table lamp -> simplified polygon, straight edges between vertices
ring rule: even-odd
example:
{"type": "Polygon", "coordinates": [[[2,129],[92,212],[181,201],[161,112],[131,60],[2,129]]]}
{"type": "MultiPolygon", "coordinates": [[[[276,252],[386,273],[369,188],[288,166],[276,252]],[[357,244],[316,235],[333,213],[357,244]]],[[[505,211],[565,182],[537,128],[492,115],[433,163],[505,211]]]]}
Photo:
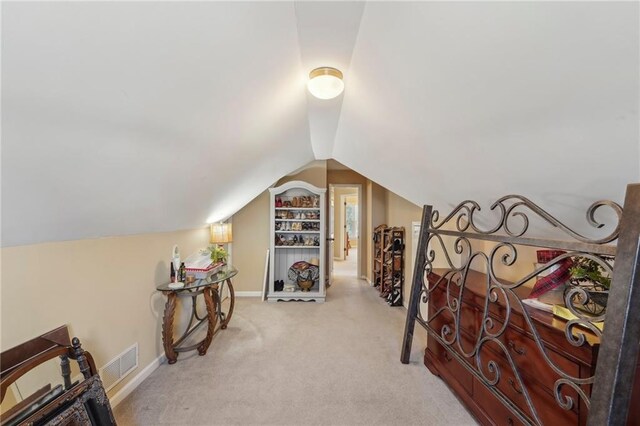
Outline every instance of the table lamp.
{"type": "Polygon", "coordinates": [[[232,241],[232,223],[211,223],[211,238],[210,243],[221,245],[233,242],[232,241]]]}

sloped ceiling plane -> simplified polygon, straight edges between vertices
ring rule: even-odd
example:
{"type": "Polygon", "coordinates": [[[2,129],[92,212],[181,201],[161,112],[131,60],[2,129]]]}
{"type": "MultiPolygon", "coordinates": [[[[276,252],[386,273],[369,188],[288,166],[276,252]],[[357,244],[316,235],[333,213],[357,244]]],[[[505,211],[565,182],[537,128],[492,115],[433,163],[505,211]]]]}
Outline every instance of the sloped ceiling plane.
{"type": "Polygon", "coordinates": [[[507,193],[522,193],[543,206],[554,206],[562,219],[583,220],[584,210],[593,200],[606,198],[621,202],[626,184],[640,180],[640,157],[638,99],[640,77],[638,3],[578,2],[122,2],[11,3],[2,4],[2,246],[194,228],[229,217],[280,177],[316,159],[333,158],[417,204],[430,203],[445,208],[470,197],[485,203],[507,193]],[[318,66],[335,66],[345,73],[345,92],[335,100],[321,101],[308,94],[305,87],[308,71],[318,66]]]}

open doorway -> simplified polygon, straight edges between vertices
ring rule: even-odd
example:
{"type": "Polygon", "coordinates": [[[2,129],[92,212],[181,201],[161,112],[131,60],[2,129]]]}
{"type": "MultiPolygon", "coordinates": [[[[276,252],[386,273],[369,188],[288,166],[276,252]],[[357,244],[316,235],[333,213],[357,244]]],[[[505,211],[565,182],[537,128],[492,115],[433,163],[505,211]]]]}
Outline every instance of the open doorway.
{"type": "Polygon", "coordinates": [[[361,185],[341,184],[330,184],[330,222],[329,227],[332,240],[329,261],[333,261],[333,265],[330,269],[335,276],[348,276],[359,277],[361,273],[359,269],[360,265],[360,245],[362,219],[361,214],[361,185]]]}

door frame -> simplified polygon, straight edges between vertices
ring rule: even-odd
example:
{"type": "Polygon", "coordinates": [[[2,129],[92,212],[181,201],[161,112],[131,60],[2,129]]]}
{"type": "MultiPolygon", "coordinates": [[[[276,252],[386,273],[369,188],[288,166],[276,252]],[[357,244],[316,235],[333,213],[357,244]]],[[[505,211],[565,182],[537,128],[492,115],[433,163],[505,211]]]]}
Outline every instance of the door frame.
{"type": "MultiPolygon", "coordinates": [[[[351,184],[347,183],[328,183],[329,188],[342,188],[346,187],[351,188],[355,188],[356,190],[358,201],[358,237],[357,262],[357,276],[360,280],[362,276],[362,272],[361,262],[363,254],[362,251],[362,246],[361,242],[363,237],[364,226],[362,217],[363,207],[363,193],[362,184],[356,183],[351,184]]],[[[332,255],[327,261],[333,262],[333,252],[332,255]]],[[[336,201],[335,192],[334,193],[334,205],[336,201]]],[[[336,233],[334,228],[334,239],[336,233]]],[[[334,227],[335,229],[335,222],[334,227]]]]}

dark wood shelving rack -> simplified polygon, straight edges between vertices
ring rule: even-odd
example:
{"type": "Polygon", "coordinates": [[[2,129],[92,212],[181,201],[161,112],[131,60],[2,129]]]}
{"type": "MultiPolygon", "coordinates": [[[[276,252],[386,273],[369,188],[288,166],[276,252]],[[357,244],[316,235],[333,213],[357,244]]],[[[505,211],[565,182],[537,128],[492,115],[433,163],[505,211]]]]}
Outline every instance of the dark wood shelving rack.
{"type": "Polygon", "coordinates": [[[404,227],[388,227],[385,225],[381,225],[375,228],[373,238],[374,248],[373,252],[374,256],[373,267],[373,284],[380,292],[380,296],[386,299],[390,306],[403,306],[404,264],[405,234],[404,227]]]}

